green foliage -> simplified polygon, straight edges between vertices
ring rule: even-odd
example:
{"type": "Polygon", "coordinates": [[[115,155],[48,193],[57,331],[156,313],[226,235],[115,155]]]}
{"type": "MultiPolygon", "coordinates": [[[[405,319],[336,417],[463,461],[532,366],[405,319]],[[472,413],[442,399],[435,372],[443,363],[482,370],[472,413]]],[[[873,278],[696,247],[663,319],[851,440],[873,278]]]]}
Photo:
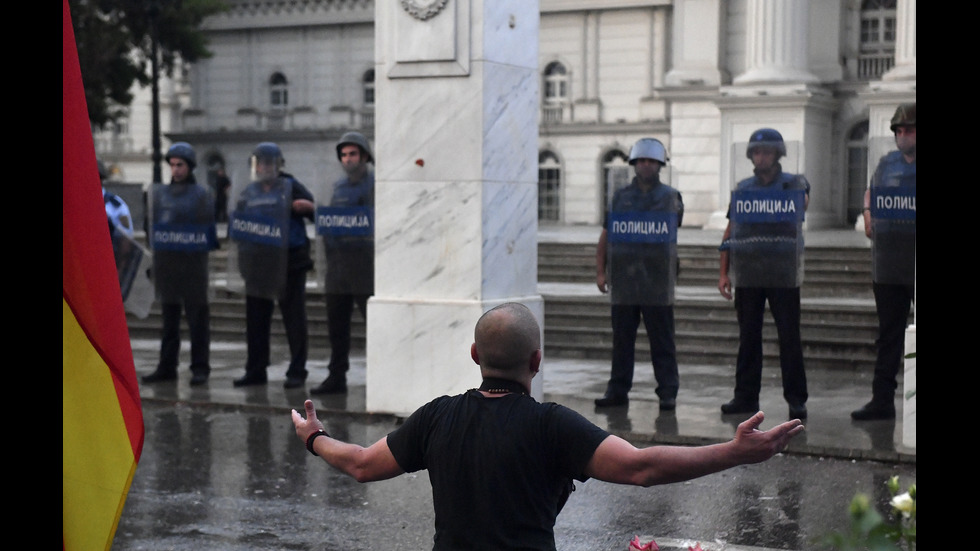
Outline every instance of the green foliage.
{"type": "Polygon", "coordinates": [[[151,74],[154,28],[156,29],[159,66],[161,73],[170,76],[182,61],[190,63],[210,56],[205,35],[199,29],[204,18],[228,9],[224,0],[69,0],[69,4],[90,121],[94,126],[102,127],[125,116],[133,97],[129,89],[136,83],[145,86],[151,83],[151,74]]]}
{"type": "Polygon", "coordinates": [[[850,526],[848,530],[829,534],[820,540],[823,548],[838,551],[916,551],[916,486],[912,483],[907,492],[900,494],[898,476],[893,476],[886,484],[892,496],[890,513],[887,518],[873,508],[868,496],[860,493],[856,494],[849,505],[850,526]]]}

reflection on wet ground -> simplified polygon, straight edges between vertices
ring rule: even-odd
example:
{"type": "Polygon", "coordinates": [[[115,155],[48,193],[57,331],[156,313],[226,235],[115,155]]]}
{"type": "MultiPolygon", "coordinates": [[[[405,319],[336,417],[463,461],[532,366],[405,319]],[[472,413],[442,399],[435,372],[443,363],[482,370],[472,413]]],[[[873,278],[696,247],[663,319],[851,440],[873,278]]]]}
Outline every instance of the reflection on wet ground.
{"type": "MultiPolygon", "coordinates": [[[[245,550],[296,549],[300,550],[431,549],[433,527],[430,490],[426,472],[405,475],[386,481],[362,485],[342,475],[308,453],[296,437],[286,409],[278,408],[212,406],[207,404],[168,403],[144,401],[146,437],[142,454],[116,535],[113,550],[245,550]]],[[[556,525],[558,549],[572,551],[623,550],[634,535],[658,540],[665,551],[672,549],[667,544],[700,541],[705,550],[811,549],[814,537],[845,528],[847,505],[856,491],[867,492],[884,511],[889,496],[883,481],[898,473],[904,486],[915,481],[915,465],[852,461],[806,456],[778,456],[765,464],[741,467],[685,483],[644,489],[592,481],[578,484],[556,525]]],[[[332,434],[359,444],[371,444],[394,428],[398,421],[388,416],[322,415],[332,434]]],[[[659,431],[677,431],[671,415],[659,415],[655,422],[659,431]]],[[[629,423],[612,415],[609,423],[629,423]]]]}

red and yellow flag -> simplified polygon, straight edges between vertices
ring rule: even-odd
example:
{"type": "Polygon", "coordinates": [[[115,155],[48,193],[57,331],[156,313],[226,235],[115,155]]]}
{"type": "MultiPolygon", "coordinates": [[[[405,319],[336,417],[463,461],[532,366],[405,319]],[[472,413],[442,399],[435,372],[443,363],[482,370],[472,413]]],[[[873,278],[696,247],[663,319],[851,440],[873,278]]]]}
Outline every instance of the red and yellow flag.
{"type": "Polygon", "coordinates": [[[89,550],[110,548],[143,445],[144,429],[138,386],[101,190],[68,2],[63,0],[63,550],[89,550]]]}

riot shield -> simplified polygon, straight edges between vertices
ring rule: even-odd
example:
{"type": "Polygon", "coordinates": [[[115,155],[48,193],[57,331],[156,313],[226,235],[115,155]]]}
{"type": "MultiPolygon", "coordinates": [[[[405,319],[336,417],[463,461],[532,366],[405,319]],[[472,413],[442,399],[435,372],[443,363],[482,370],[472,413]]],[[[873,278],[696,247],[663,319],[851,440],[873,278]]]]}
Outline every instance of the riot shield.
{"type": "Polygon", "coordinates": [[[374,176],[370,172],[362,182],[352,186],[346,178],[342,178],[319,194],[315,220],[316,226],[318,266],[324,266],[324,291],[328,293],[362,295],[372,295],[374,288],[374,232],[375,228],[374,197],[374,176]]]}
{"type": "Polygon", "coordinates": [[[612,304],[632,304],[666,306],[674,304],[674,293],[677,275],[677,237],[678,215],[675,211],[640,211],[610,212],[607,225],[608,263],[610,294],[612,304]]]}
{"type": "Polygon", "coordinates": [[[218,247],[212,194],[206,187],[195,183],[173,183],[168,185],[162,184],[153,184],[148,195],[150,223],[149,243],[153,253],[155,269],[153,273],[157,297],[162,303],[207,303],[209,289],[208,252],[218,247]]]}
{"type": "Polygon", "coordinates": [[[281,177],[265,180],[253,180],[241,189],[233,189],[234,206],[229,218],[229,248],[227,281],[229,290],[253,296],[271,299],[277,299],[284,288],[287,272],[289,226],[290,222],[292,190],[291,181],[281,177]]]}
{"type": "Polygon", "coordinates": [[[145,319],[148,315],[154,299],[154,289],[151,277],[153,264],[151,256],[147,250],[131,237],[120,231],[114,231],[112,235],[112,247],[117,269],[124,310],[135,315],[141,319],[145,319]]]}
{"type": "Polygon", "coordinates": [[[897,149],[881,157],[871,179],[870,190],[870,207],[872,234],[872,263],[873,281],[880,283],[891,284],[914,285],[915,278],[916,230],[916,166],[905,162],[897,149]]]}
{"type": "Polygon", "coordinates": [[[804,251],[803,226],[805,207],[805,189],[784,189],[772,186],[776,189],[762,188],[736,190],[732,195],[729,215],[731,224],[730,247],[731,273],[734,286],[751,287],[797,287],[802,284],[804,251]]]}

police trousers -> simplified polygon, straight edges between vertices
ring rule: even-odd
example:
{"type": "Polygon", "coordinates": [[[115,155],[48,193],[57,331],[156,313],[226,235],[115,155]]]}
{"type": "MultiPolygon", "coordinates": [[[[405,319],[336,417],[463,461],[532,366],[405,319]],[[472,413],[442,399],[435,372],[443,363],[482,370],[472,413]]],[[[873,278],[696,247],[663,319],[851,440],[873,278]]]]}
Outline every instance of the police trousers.
{"type": "Polygon", "coordinates": [[[800,329],[800,287],[772,288],[748,287],[736,287],[734,301],[739,327],[739,347],[736,366],[736,381],[734,395],[737,400],[745,402],[758,402],[760,393],[763,362],[763,326],[765,309],[767,301],[776,325],[779,344],[779,355],[784,399],[790,404],[796,406],[804,406],[808,398],[806,377],[804,365],[800,329]]]}

